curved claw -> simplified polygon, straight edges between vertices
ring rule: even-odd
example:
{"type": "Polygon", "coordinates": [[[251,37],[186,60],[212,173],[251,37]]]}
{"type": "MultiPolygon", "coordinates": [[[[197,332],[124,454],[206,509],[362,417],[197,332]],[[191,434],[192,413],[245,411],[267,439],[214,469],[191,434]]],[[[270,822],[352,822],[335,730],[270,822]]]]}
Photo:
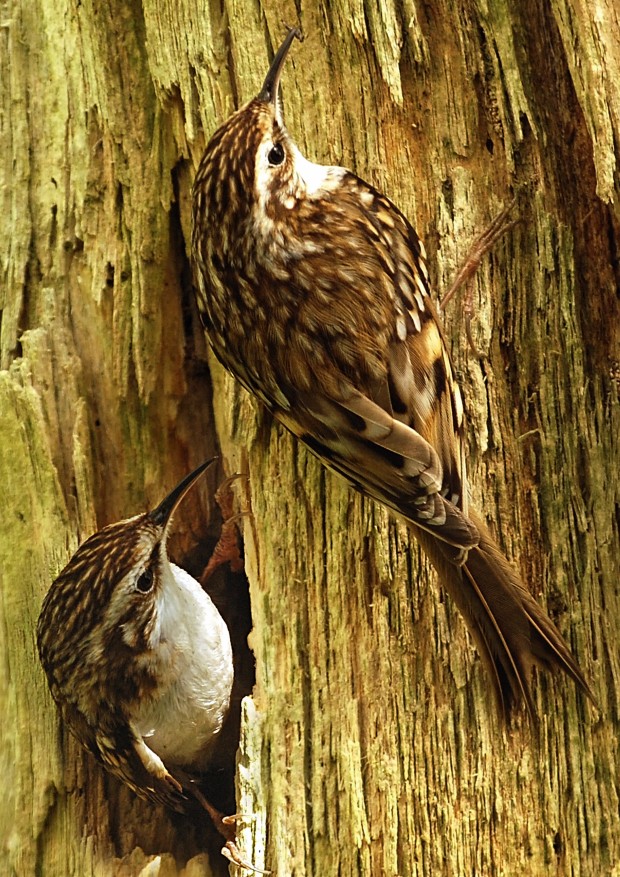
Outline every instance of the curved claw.
{"type": "Polygon", "coordinates": [[[228,841],[222,849],[221,854],[230,861],[240,867],[258,874],[268,875],[272,873],[270,870],[262,869],[255,866],[243,859],[235,841],[228,841]]]}
{"type": "Polygon", "coordinates": [[[225,838],[226,842],[221,852],[224,857],[241,868],[259,874],[269,875],[272,871],[259,868],[244,859],[237,845],[234,827],[238,821],[248,821],[254,819],[253,815],[238,813],[230,815],[224,815],[212,805],[199,789],[195,782],[190,782],[188,789],[209,815],[217,831],[225,838]]]}
{"type": "Polygon", "coordinates": [[[222,822],[227,825],[234,825],[238,822],[244,821],[245,822],[249,822],[256,818],[251,814],[236,813],[222,817],[222,822]]]}
{"type": "Polygon", "coordinates": [[[170,784],[177,792],[183,794],[183,787],[180,782],[178,782],[174,776],[167,771],[166,772],[163,777],[166,782],[170,784]]]}

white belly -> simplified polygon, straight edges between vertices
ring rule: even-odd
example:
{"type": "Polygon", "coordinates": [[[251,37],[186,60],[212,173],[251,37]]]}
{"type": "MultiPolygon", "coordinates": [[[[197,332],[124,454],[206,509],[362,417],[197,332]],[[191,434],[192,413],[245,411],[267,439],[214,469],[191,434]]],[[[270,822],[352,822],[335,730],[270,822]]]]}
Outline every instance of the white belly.
{"type": "Polygon", "coordinates": [[[141,702],[132,718],[133,726],[143,737],[148,747],[158,754],[163,762],[198,768],[203,767],[208,760],[210,746],[221,727],[228,711],[233,678],[232,652],[228,630],[216,607],[194,578],[173,563],[164,574],[164,583],[158,598],[158,617],[151,636],[151,665],[162,681],[156,697],[141,702]]]}

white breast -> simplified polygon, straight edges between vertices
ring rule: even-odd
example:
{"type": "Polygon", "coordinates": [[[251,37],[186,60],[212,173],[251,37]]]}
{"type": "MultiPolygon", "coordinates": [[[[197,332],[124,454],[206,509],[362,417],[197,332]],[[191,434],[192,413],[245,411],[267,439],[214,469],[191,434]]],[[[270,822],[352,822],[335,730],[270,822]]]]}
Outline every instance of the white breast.
{"type": "Polygon", "coordinates": [[[193,577],[175,565],[164,560],[163,578],[158,591],[157,621],[152,632],[149,665],[162,681],[156,697],[140,703],[132,719],[133,726],[144,738],[147,745],[161,757],[164,762],[201,768],[208,759],[210,746],[221,727],[228,711],[233,677],[232,653],[228,629],[212,601],[193,577]]]}

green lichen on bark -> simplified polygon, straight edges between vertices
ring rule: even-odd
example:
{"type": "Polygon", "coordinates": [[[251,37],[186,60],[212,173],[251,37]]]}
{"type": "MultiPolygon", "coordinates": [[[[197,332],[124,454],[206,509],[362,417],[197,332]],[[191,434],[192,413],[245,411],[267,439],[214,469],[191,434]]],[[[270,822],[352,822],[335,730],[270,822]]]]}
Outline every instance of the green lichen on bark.
{"type": "Polygon", "coordinates": [[[552,870],[581,877],[610,873],[620,857],[617,751],[619,704],[617,557],[620,464],[618,386],[609,376],[620,357],[617,291],[618,69],[620,30],[612,2],[398,2],[313,4],[163,4],[14,2],[0,23],[0,307],[0,475],[7,499],[0,537],[0,759],[7,792],[0,810],[0,869],[17,875],[210,874],[214,864],[178,848],[179,829],[121,792],[115,799],[101,773],[62,736],[37,663],[33,629],[44,589],[79,541],[98,526],[145,508],[193,462],[212,455],[216,438],[225,471],[250,475],[237,483],[254,624],[257,685],[243,712],[238,809],[258,814],[242,831],[257,858],[280,874],[533,875],[552,870]],[[436,291],[445,291],[471,240],[516,191],[521,219],[478,272],[474,331],[484,362],[467,351],[458,303],[444,315],[468,403],[471,489],[538,598],[548,606],[593,682],[602,713],[584,705],[565,680],[540,680],[536,688],[542,727],[503,732],[488,700],[488,685],[456,612],[437,587],[414,542],[384,511],[354,495],[275,425],[206,352],[191,311],[187,261],[191,182],[206,136],[260,85],[268,56],[298,12],[307,40],[294,48],[283,79],[285,115],[292,134],[314,161],[344,163],[387,192],[413,221],[426,243],[436,291]]]}

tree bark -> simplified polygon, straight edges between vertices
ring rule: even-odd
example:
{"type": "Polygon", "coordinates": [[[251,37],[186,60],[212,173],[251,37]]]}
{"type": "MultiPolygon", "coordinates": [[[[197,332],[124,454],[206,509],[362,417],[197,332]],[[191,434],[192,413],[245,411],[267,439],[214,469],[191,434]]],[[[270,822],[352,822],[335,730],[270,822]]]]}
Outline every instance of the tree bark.
{"type": "MultiPolygon", "coordinates": [[[[249,641],[256,663],[256,683],[243,705],[237,769],[237,811],[255,816],[238,834],[248,858],[280,875],[613,875],[620,861],[619,773],[620,325],[619,261],[620,19],[615,0],[494,0],[399,0],[226,4],[13,0],[0,9],[0,308],[0,479],[6,498],[0,537],[0,761],[5,789],[0,812],[0,872],[17,876],[225,874],[217,840],[140,801],[106,777],[60,725],[36,657],[34,627],[44,592],[83,538],[105,524],[153,506],[185,472],[218,450],[223,474],[246,473],[236,484],[253,626],[249,641]],[[206,138],[234,108],[257,92],[284,22],[302,25],[307,40],[293,48],[283,76],[285,118],[301,149],[316,162],[347,165],[386,193],[411,218],[427,248],[436,294],[444,293],[475,236],[516,194],[518,222],[483,263],[475,282],[473,332],[481,360],[467,346],[462,305],[453,302],[444,315],[467,405],[472,498],[570,643],[593,687],[600,709],[587,704],[566,679],[537,676],[538,729],[519,718],[506,730],[493,709],[486,677],[461,621],[405,530],[381,508],[351,492],[267,416],[207,353],[193,302],[189,275],[190,188],[206,138]]],[[[178,512],[176,558],[199,569],[213,543],[217,518],[205,492],[178,512]]],[[[246,636],[234,596],[219,593],[239,642],[246,636]]]]}

